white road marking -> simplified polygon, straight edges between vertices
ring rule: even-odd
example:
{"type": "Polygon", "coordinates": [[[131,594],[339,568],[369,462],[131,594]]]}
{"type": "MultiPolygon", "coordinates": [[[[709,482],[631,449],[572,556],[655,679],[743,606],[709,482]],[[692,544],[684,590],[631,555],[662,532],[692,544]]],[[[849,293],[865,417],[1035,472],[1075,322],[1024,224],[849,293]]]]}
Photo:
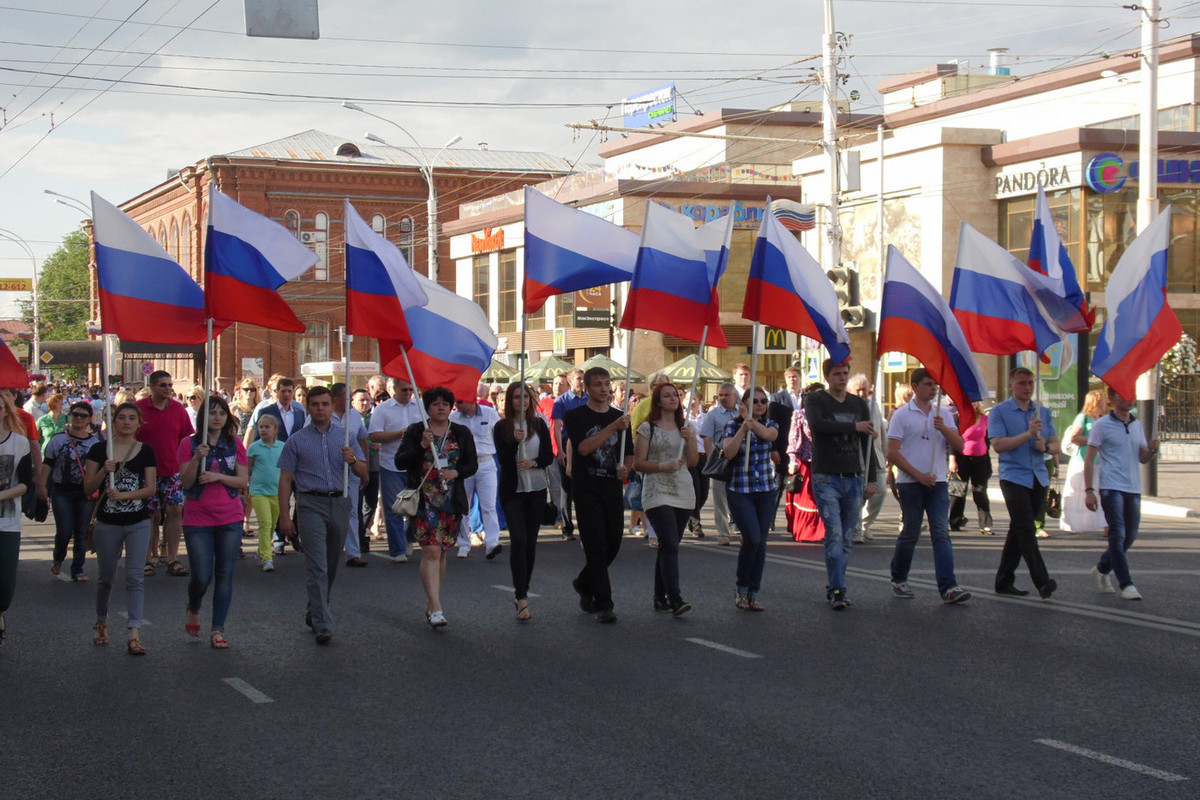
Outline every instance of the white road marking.
{"type": "MultiPolygon", "coordinates": [[[[511,586],[499,585],[492,585],[492,588],[510,593],[515,593],[515,589],[511,586]]],[[[542,596],[532,592],[528,592],[526,597],[533,598],[538,598],[542,596]]]]}
{"type": "Polygon", "coordinates": [[[223,682],[246,697],[254,703],[259,704],[272,703],[274,700],[260,691],[256,689],[243,680],[235,677],[236,678],[224,678],[223,682]]]}
{"type": "MultiPolygon", "coordinates": [[[[1057,599],[1042,601],[1032,592],[1027,598],[995,594],[990,587],[974,587],[964,584],[964,588],[972,590],[972,601],[1020,604],[1045,610],[1092,618],[1124,623],[1135,626],[1195,637],[1200,637],[1200,623],[1126,610],[1121,608],[1091,605],[1057,599]]],[[[786,566],[802,568],[825,574],[825,564],[782,554],[769,553],[766,561],[786,566]]],[[[890,574],[849,567],[845,570],[848,576],[878,582],[890,582],[890,574]]],[[[697,546],[697,551],[737,556],[737,548],[706,547],[697,546]]],[[[915,587],[936,590],[936,582],[910,577],[909,584],[915,587]]]]}
{"type": "Polygon", "coordinates": [[[698,638],[689,637],[684,640],[692,643],[730,654],[749,659],[755,659],[762,658],[761,655],[727,646],[716,642],[698,638]]]}
{"type": "Polygon", "coordinates": [[[1187,781],[1187,777],[1172,773],[1105,754],[1053,739],[1038,739],[1034,742],[1114,766],[1119,767],[1162,780],[1172,782],[1187,781]]]}

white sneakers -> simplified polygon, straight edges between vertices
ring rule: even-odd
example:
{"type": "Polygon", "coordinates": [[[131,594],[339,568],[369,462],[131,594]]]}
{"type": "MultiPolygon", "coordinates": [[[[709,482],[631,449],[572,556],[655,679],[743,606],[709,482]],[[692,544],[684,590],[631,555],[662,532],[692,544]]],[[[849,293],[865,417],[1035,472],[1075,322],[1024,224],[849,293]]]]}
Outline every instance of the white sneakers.
{"type": "Polygon", "coordinates": [[[457,558],[464,559],[468,557],[471,549],[469,545],[463,545],[458,547],[457,558]]]}
{"type": "Polygon", "coordinates": [[[273,561],[269,559],[262,561],[262,568],[261,566],[263,572],[273,572],[275,568],[273,561]]]}
{"type": "Polygon", "coordinates": [[[1113,593],[1115,590],[1110,580],[1110,576],[1100,572],[1098,566],[1094,566],[1092,571],[1097,583],[1098,591],[1106,593],[1113,593]]]}
{"type": "Polygon", "coordinates": [[[408,557],[406,553],[402,553],[395,556],[390,557],[390,560],[394,563],[407,563],[408,557]]]}
{"type": "Polygon", "coordinates": [[[1138,601],[1142,600],[1142,597],[1134,585],[1130,584],[1120,591],[1120,594],[1123,599],[1133,601],[1138,601]]]}

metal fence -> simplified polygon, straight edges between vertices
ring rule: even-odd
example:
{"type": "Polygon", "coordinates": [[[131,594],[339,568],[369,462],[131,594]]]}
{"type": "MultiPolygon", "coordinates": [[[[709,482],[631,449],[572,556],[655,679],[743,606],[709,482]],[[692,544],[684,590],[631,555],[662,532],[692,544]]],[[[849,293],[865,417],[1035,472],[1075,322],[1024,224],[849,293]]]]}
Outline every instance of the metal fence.
{"type": "Polygon", "coordinates": [[[1160,400],[1161,410],[1159,434],[1161,439],[1177,441],[1195,440],[1200,441],[1200,374],[1186,374],[1163,380],[1161,385],[1160,400]]]}

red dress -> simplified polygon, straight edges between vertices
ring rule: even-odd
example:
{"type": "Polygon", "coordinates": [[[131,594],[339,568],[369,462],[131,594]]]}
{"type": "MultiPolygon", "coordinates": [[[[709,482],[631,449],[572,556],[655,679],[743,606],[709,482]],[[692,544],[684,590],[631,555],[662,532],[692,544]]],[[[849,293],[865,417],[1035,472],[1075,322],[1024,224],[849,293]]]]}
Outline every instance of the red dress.
{"type": "Polygon", "coordinates": [[[812,439],[803,410],[795,410],[792,418],[787,451],[793,468],[801,477],[803,484],[800,492],[785,492],[785,514],[789,530],[795,542],[815,542],[824,541],[824,530],[812,490],[811,475],[812,439]]]}

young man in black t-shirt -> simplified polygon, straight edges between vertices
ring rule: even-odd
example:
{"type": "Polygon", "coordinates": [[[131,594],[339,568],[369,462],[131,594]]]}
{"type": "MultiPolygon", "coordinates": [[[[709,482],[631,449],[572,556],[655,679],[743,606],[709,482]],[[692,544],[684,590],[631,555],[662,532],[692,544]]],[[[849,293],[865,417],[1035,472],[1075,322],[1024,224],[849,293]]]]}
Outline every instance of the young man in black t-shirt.
{"type": "Polygon", "coordinates": [[[604,368],[591,368],[583,375],[588,402],[565,413],[563,421],[579,535],[586,557],[586,565],[572,584],[580,597],[580,607],[586,613],[595,613],[597,621],[604,623],[616,622],[608,569],[619,551],[624,525],[622,486],[632,463],[633,439],[628,415],[609,405],[611,382],[609,373],[604,368]],[[623,453],[621,449],[622,432],[625,432],[623,453]]]}

